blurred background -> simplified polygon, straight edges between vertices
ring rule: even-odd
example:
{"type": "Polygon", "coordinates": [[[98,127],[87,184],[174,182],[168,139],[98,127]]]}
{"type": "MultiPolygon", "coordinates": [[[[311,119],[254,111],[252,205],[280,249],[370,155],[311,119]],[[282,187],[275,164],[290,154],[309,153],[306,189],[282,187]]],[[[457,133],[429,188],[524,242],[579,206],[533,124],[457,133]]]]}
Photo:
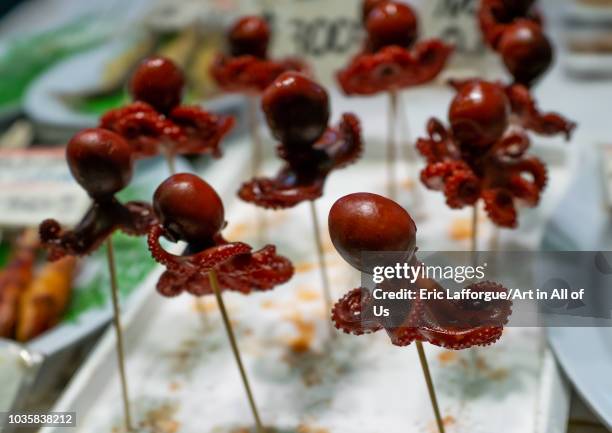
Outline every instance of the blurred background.
{"type": "MultiPolygon", "coordinates": [[[[334,74],[362,46],[361,0],[109,0],[102,2],[82,0],[3,0],[0,4],[0,240],[0,266],[4,266],[24,228],[36,225],[43,217],[61,216],[65,223],[75,222],[87,205],[87,197],[71,182],[63,160],[62,146],[78,130],[96,125],[101,114],[129,101],[125,85],[137,63],[154,53],[171,58],[184,69],[187,79],[186,101],[238,117],[238,126],[232,135],[235,142],[246,133],[246,101],[240,96],[223,94],[207,73],[216,53],[224,49],[225,30],[237,18],[246,14],[262,14],[272,26],[272,56],[301,55],[311,64],[318,80],[329,87],[335,114],[349,109],[368,121],[364,126],[366,137],[381,136],[385,130],[385,101],[383,97],[346,99],[336,88],[334,74]]],[[[536,151],[545,153],[550,145],[564,148],[561,168],[567,181],[590,158],[603,165],[603,173],[590,179],[602,193],[592,204],[599,214],[578,215],[590,231],[580,232],[571,249],[609,249],[608,226],[610,172],[605,171],[612,156],[611,108],[612,94],[612,0],[539,0],[546,23],[546,31],[556,47],[556,64],[534,91],[543,108],[561,112],[580,124],[570,145],[541,138],[536,151]]],[[[56,321],[61,329],[1,339],[0,382],[8,384],[0,390],[0,412],[14,408],[50,409],[109,321],[108,311],[100,311],[106,284],[98,262],[65,289],[73,295],[56,321]]],[[[456,44],[457,53],[441,78],[434,84],[405,92],[406,114],[414,137],[423,133],[426,119],[434,114],[443,118],[452,93],[442,84],[449,76],[479,76],[497,80],[505,77],[497,56],[484,46],[475,16],[477,0],[410,0],[419,14],[422,37],[441,37],[456,44]]],[[[119,259],[139,264],[121,276],[127,294],[142,282],[154,266],[140,246],[124,238],[119,259]]],[[[567,430],[573,432],[598,432],[607,430],[575,391],[567,430]]],[[[152,189],[156,182],[146,176],[137,180],[125,196],[137,196],[152,189]]],[[[210,162],[205,158],[190,158],[183,163],[204,171],[210,162]]],[[[564,198],[573,201],[568,214],[582,207],[578,197],[564,198]]]]}

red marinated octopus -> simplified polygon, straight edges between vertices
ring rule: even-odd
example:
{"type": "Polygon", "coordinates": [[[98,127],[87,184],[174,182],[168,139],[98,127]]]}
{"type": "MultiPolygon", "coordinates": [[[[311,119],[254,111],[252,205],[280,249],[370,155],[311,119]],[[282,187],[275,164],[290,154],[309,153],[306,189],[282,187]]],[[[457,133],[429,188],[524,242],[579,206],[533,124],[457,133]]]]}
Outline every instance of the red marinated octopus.
{"type": "Polygon", "coordinates": [[[299,72],[287,72],[280,76],[263,94],[262,105],[268,124],[275,138],[280,141],[277,153],[286,162],[275,178],[255,178],[243,184],[238,192],[239,198],[265,208],[288,208],[307,200],[314,200],[322,196],[325,180],[331,171],[344,167],[358,159],[363,148],[359,121],[354,114],[344,114],[338,127],[328,127],[330,113],[329,98],[324,88],[299,72]]]}
{"type": "Polygon", "coordinates": [[[132,178],[133,152],[128,143],[120,136],[110,131],[102,129],[86,129],[75,135],[67,145],[67,159],[71,173],[75,179],[87,192],[94,202],[81,221],[73,230],[67,231],[62,229],[56,220],[48,219],[42,222],[39,229],[42,244],[48,251],[50,260],[57,260],[67,255],[80,256],[93,252],[116,230],[120,230],[130,235],[145,235],[155,220],[151,206],[143,202],[129,202],[122,205],[114,195],[127,186],[132,178]]]}
{"type": "MultiPolygon", "coordinates": [[[[336,303],[332,311],[332,320],[337,328],[355,335],[361,335],[385,329],[394,345],[405,346],[414,341],[421,341],[452,349],[462,349],[473,346],[491,344],[499,339],[511,313],[511,301],[499,300],[484,303],[477,301],[453,301],[446,299],[433,301],[417,297],[413,300],[402,301],[401,305],[394,301],[391,313],[392,319],[374,316],[373,307],[382,303],[374,299],[369,289],[361,287],[352,290],[336,303]]],[[[371,273],[362,260],[363,251],[405,253],[404,260],[412,266],[420,264],[416,258],[416,226],[410,215],[394,201],[378,195],[369,193],[354,193],[341,198],[332,207],[329,214],[329,231],[334,246],[348,263],[362,272],[371,273]]],[[[420,278],[413,284],[390,281],[376,286],[385,291],[396,290],[400,287],[415,290],[424,289],[432,291],[443,290],[439,284],[430,279],[420,278]]],[[[475,292],[507,291],[504,287],[496,283],[485,281],[469,285],[466,289],[475,292]]]]}
{"type": "Polygon", "coordinates": [[[227,35],[229,54],[219,54],[212,65],[211,73],[216,82],[223,90],[232,92],[259,93],[269,86],[278,76],[287,71],[307,71],[306,65],[298,59],[292,58],[273,60],[268,58],[268,49],[270,37],[270,29],[267,23],[263,18],[255,16],[247,16],[238,20],[230,29],[227,35]]]}
{"type": "Polygon", "coordinates": [[[435,79],[443,69],[452,51],[452,47],[437,39],[417,42],[418,34],[418,20],[412,9],[404,3],[392,1],[364,1],[363,6],[364,23],[367,33],[367,37],[363,51],[354,57],[345,69],[338,72],[337,78],[345,94],[350,95],[370,95],[386,91],[390,92],[413,86],[422,85],[435,79]]]}
{"type": "Polygon", "coordinates": [[[500,54],[504,64],[516,82],[530,87],[548,70],[553,60],[553,47],[543,31],[541,17],[533,9],[534,0],[513,1],[509,0],[481,0],[478,16],[480,25],[484,38],[488,45],[500,54]]]}
{"type": "Polygon", "coordinates": [[[169,157],[179,154],[202,154],[209,153],[216,157],[221,157],[220,143],[234,125],[234,119],[229,116],[221,116],[208,112],[197,106],[180,105],[185,81],[181,69],[170,60],[162,57],[152,57],[143,61],[135,71],[130,84],[130,90],[134,102],[126,106],[108,111],[101,119],[100,127],[113,131],[124,137],[132,147],[136,157],[145,157],[154,156],[161,153],[169,157]]]}
{"type": "Polygon", "coordinates": [[[220,233],[225,226],[223,203],[214,189],[202,179],[192,174],[176,174],[164,181],[155,192],[153,204],[159,223],[152,226],[148,235],[149,248],[154,259],[165,266],[166,270],[160,278],[157,285],[158,292],[167,297],[177,296],[184,291],[199,296],[213,293],[209,283],[208,272],[213,269],[216,271],[221,290],[230,290],[245,293],[268,290],[289,280],[293,274],[293,266],[289,260],[276,254],[274,245],[268,245],[257,251],[253,251],[251,246],[241,242],[227,242],[220,233]],[[185,241],[188,245],[184,255],[175,255],[165,250],[159,243],[162,236],[173,242],[185,241]]]}
{"type": "MultiPolygon", "coordinates": [[[[526,129],[540,135],[551,136],[559,134],[563,134],[566,140],[570,140],[572,134],[576,126],[576,123],[555,112],[541,112],[538,107],[536,101],[527,87],[518,83],[507,85],[498,82],[496,83],[490,83],[496,85],[505,92],[510,104],[511,113],[510,124],[526,129]]],[[[463,87],[479,81],[478,79],[470,79],[466,80],[450,80],[449,84],[459,93],[463,87]]]]}
{"type": "Polygon", "coordinates": [[[510,127],[511,104],[503,86],[485,81],[472,80],[461,85],[449,109],[450,129],[446,129],[438,119],[430,119],[427,126],[428,137],[419,139],[416,146],[428,163],[421,173],[421,179],[427,188],[444,192],[448,206],[455,209],[474,205],[480,198],[484,201],[486,213],[496,225],[513,228],[517,225],[517,213],[515,204],[517,200],[529,206],[536,206],[547,181],[546,167],[538,158],[526,155],[531,142],[523,129],[510,127]]]}

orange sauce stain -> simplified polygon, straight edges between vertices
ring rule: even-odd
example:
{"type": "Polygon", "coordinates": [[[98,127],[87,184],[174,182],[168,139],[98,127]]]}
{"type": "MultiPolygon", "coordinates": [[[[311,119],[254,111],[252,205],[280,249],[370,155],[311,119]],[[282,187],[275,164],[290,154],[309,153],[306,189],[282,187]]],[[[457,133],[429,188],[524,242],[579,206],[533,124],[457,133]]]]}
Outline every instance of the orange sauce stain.
{"type": "Polygon", "coordinates": [[[452,362],[456,361],[457,357],[457,353],[453,351],[445,351],[438,354],[438,359],[441,363],[446,364],[452,363],[452,362]]]}
{"type": "Polygon", "coordinates": [[[414,180],[410,178],[405,178],[407,179],[402,180],[400,184],[400,187],[405,190],[409,191],[413,189],[415,185],[415,184],[414,180]]]}
{"type": "Polygon", "coordinates": [[[296,433],[329,433],[329,430],[325,428],[317,427],[304,424],[300,424],[296,429],[296,433]]]}
{"type": "MultiPolygon", "coordinates": [[[[452,416],[446,416],[442,418],[442,423],[446,428],[457,423],[456,419],[452,416]]],[[[435,421],[431,421],[428,426],[427,430],[431,433],[437,433],[438,429],[437,425],[435,421]]]]}
{"type": "Polygon", "coordinates": [[[308,302],[318,300],[320,297],[320,293],[307,287],[300,287],[297,292],[297,296],[299,300],[308,302]]]}
{"type": "Polygon", "coordinates": [[[278,303],[272,300],[265,300],[261,302],[261,308],[266,309],[274,309],[278,308],[278,303]]]}
{"type": "Polygon", "coordinates": [[[251,230],[251,226],[247,223],[235,223],[237,224],[232,224],[226,234],[227,238],[232,239],[238,239],[246,237],[251,230]]]}
{"type": "Polygon", "coordinates": [[[217,310],[217,302],[213,299],[206,299],[196,298],[193,306],[194,310],[198,313],[207,313],[212,312],[217,310]]]}
{"type": "Polygon", "coordinates": [[[315,269],[316,267],[315,263],[311,262],[303,262],[299,263],[294,264],[294,270],[296,274],[298,273],[302,273],[309,272],[315,269]]]}
{"type": "Polygon", "coordinates": [[[450,238],[456,241],[466,240],[471,238],[472,231],[471,222],[470,218],[457,218],[452,221],[449,231],[450,238]]]}
{"type": "Polygon", "coordinates": [[[298,313],[294,313],[285,317],[296,327],[297,334],[287,340],[286,345],[295,353],[304,353],[310,350],[315,336],[315,326],[312,322],[304,320],[302,316],[298,313]]]}

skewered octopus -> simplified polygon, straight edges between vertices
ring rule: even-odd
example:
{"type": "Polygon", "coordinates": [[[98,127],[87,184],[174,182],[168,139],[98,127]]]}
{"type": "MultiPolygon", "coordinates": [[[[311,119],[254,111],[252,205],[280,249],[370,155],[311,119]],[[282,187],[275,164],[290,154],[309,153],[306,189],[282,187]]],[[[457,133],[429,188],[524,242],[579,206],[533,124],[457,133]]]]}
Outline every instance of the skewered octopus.
{"type": "Polygon", "coordinates": [[[408,87],[422,85],[435,79],[445,66],[453,48],[437,39],[428,40],[417,42],[418,34],[418,20],[412,9],[404,3],[391,1],[365,1],[363,5],[363,14],[367,37],[363,51],[355,56],[346,68],[337,72],[337,78],[345,94],[350,95],[370,95],[385,91],[395,91],[408,87]]]}
{"type": "Polygon", "coordinates": [[[324,88],[299,72],[287,72],[280,76],[263,94],[262,105],[268,124],[275,138],[281,142],[276,151],[285,164],[274,178],[255,178],[243,184],[238,192],[239,198],[262,207],[275,209],[292,207],[303,201],[316,199],[322,196],[324,184],[328,175],[334,170],[345,167],[358,159],[363,148],[359,120],[354,114],[344,114],[338,127],[328,127],[330,113],[329,96],[324,88]]]}
{"type": "Polygon", "coordinates": [[[499,53],[506,67],[516,82],[529,86],[533,85],[551,65],[553,60],[553,49],[549,40],[543,31],[541,18],[537,12],[533,11],[534,0],[513,1],[509,0],[481,0],[478,16],[481,29],[485,40],[489,46],[499,53]]]}
{"type": "Polygon", "coordinates": [[[213,269],[216,271],[221,290],[231,290],[247,294],[253,291],[266,291],[289,280],[293,274],[293,267],[290,261],[284,257],[276,254],[276,246],[268,245],[257,251],[253,251],[251,246],[241,242],[227,242],[220,233],[225,226],[223,203],[214,189],[202,179],[192,174],[175,174],[162,183],[155,192],[153,204],[159,223],[152,226],[148,235],[149,248],[155,260],[167,267],[158,282],[157,289],[160,294],[167,297],[177,296],[184,291],[196,296],[201,296],[213,293],[208,281],[208,272],[213,269]],[[188,245],[184,255],[175,255],[165,250],[159,243],[162,236],[173,242],[185,241],[188,245]]]}
{"type": "Polygon", "coordinates": [[[446,129],[438,119],[430,119],[427,126],[428,137],[419,139],[417,143],[418,150],[428,161],[421,173],[421,179],[427,188],[444,192],[449,208],[460,208],[473,205],[480,199],[484,200],[486,213],[496,225],[513,228],[517,225],[517,213],[514,200],[519,200],[529,206],[536,206],[547,181],[546,167],[538,158],[526,155],[531,143],[523,128],[509,127],[511,106],[503,87],[490,82],[474,80],[461,86],[449,109],[450,129],[446,129]]]}
{"type": "Polygon", "coordinates": [[[270,29],[266,21],[260,17],[254,16],[247,16],[238,20],[230,29],[227,35],[229,54],[218,54],[211,68],[211,74],[219,86],[226,91],[234,92],[259,93],[265,90],[278,76],[287,71],[307,71],[306,64],[295,58],[275,60],[268,58],[268,49],[270,38],[270,29]]]}
{"type": "Polygon", "coordinates": [[[129,184],[133,173],[133,152],[127,141],[117,134],[107,130],[95,128],[84,130],[76,134],[67,145],[67,159],[70,170],[74,178],[86,191],[94,202],[81,221],[73,230],[63,230],[57,220],[47,219],[41,223],[39,229],[42,246],[48,250],[50,260],[57,260],[67,255],[80,256],[93,252],[116,230],[120,230],[127,234],[136,236],[147,234],[150,225],[155,221],[151,206],[145,202],[133,201],[124,204],[118,201],[115,195],[129,184]]]}
{"type": "MultiPolygon", "coordinates": [[[[332,311],[332,320],[337,328],[354,335],[368,334],[385,329],[393,345],[405,346],[414,341],[422,341],[451,349],[462,349],[478,345],[490,345],[499,339],[511,313],[511,301],[499,300],[483,303],[479,301],[454,301],[447,299],[438,299],[434,301],[418,296],[414,299],[386,305],[392,307],[390,317],[376,317],[373,313],[374,306],[386,302],[374,299],[369,289],[361,287],[352,290],[336,303],[332,311]]],[[[416,226],[410,215],[394,201],[378,195],[369,193],[354,193],[341,198],[332,206],[329,215],[329,230],[333,244],[342,257],[351,265],[362,272],[373,273],[363,261],[362,252],[368,251],[405,253],[404,260],[412,266],[419,266],[416,257],[416,226]]],[[[418,293],[422,289],[433,291],[444,290],[436,281],[421,277],[413,284],[397,280],[389,280],[376,286],[384,291],[393,291],[406,288],[414,290],[418,293]]],[[[506,288],[496,283],[485,281],[469,285],[466,289],[472,292],[505,292],[506,288]]]]}
{"type": "MultiPolygon", "coordinates": [[[[563,134],[568,142],[576,126],[576,123],[555,112],[541,112],[534,98],[528,88],[521,84],[516,84],[505,85],[500,82],[493,83],[504,91],[509,101],[511,109],[511,113],[510,124],[519,126],[525,129],[544,136],[551,136],[559,134],[563,134]]],[[[464,86],[469,86],[481,80],[476,79],[469,79],[465,80],[450,80],[449,84],[459,93],[464,86]]]]}
{"type": "Polygon", "coordinates": [[[161,153],[169,157],[179,154],[200,154],[209,153],[216,158],[221,156],[220,142],[235,124],[233,117],[217,115],[208,112],[197,106],[180,105],[185,81],[181,69],[170,60],[162,57],[152,57],[143,61],[136,70],[131,79],[130,90],[134,102],[123,107],[109,111],[101,118],[100,127],[113,131],[124,137],[131,145],[136,157],[150,157],[161,153]]]}

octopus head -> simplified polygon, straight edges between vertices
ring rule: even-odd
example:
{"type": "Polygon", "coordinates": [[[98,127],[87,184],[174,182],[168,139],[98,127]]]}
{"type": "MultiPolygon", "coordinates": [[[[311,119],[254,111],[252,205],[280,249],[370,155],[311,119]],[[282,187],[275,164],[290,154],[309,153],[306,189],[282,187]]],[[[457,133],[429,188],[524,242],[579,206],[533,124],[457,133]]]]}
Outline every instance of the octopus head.
{"type": "Polygon", "coordinates": [[[345,260],[354,267],[364,272],[372,272],[363,261],[362,252],[399,252],[406,253],[406,260],[410,259],[416,250],[416,234],[417,228],[409,213],[395,202],[382,196],[370,193],[354,193],[343,197],[336,201],[330,211],[328,220],[330,236],[334,247],[345,260]]]}
{"type": "Polygon", "coordinates": [[[133,173],[133,157],[131,147],[123,137],[111,131],[99,128],[93,128],[84,130],[78,133],[69,141],[66,151],[66,156],[71,173],[76,180],[88,193],[93,199],[101,199],[107,197],[111,197],[129,184],[133,173]]]}
{"type": "Polygon", "coordinates": [[[134,100],[145,102],[151,105],[158,111],[165,114],[170,112],[173,108],[180,104],[185,84],[185,79],[182,71],[175,63],[168,59],[160,56],[154,56],[143,60],[137,68],[132,76],[130,84],[130,92],[134,100]]]}
{"type": "Polygon", "coordinates": [[[395,45],[407,48],[413,45],[417,38],[418,34],[418,20],[413,10],[407,5],[403,3],[391,1],[386,1],[375,5],[368,14],[366,22],[366,28],[368,35],[368,41],[370,50],[377,51],[387,46],[395,45]]]}
{"type": "Polygon", "coordinates": [[[541,26],[531,20],[521,19],[511,25],[504,31],[499,44],[499,48],[504,64],[516,82],[528,86],[532,85],[551,66],[553,59],[553,51],[551,43],[543,32],[541,26]]]}
{"type": "Polygon", "coordinates": [[[508,126],[509,120],[510,104],[502,88],[493,83],[479,80],[474,80],[468,82],[461,87],[452,102],[449,111],[449,119],[453,134],[463,149],[487,149],[502,137],[508,126]]]}
{"type": "Polygon", "coordinates": [[[329,97],[327,91],[320,85],[299,72],[284,72],[264,92],[262,98],[262,107],[269,126],[275,138],[281,141],[284,145],[295,146],[311,145],[322,136],[327,129],[330,115],[329,97]]]}
{"type": "Polygon", "coordinates": [[[228,33],[228,37],[229,47],[231,55],[236,57],[246,55],[251,55],[260,58],[266,58],[270,37],[270,29],[268,24],[263,18],[256,16],[246,16],[238,20],[230,29],[228,33]]]}
{"type": "Polygon", "coordinates": [[[220,232],[224,225],[224,208],[220,197],[210,185],[196,175],[185,173],[180,173],[172,176],[163,182],[156,190],[153,200],[153,207],[156,215],[164,228],[166,237],[173,241],[182,240],[195,245],[209,245],[213,243],[214,236],[220,232]]]}

